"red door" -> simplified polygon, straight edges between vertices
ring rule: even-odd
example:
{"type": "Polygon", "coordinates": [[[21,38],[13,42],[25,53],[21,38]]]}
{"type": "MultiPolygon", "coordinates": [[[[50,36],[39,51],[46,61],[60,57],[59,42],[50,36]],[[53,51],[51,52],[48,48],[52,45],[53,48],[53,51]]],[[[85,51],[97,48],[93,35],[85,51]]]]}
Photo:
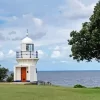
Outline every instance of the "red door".
{"type": "Polygon", "coordinates": [[[21,82],[26,82],[26,67],[22,67],[21,70],[21,82]]]}

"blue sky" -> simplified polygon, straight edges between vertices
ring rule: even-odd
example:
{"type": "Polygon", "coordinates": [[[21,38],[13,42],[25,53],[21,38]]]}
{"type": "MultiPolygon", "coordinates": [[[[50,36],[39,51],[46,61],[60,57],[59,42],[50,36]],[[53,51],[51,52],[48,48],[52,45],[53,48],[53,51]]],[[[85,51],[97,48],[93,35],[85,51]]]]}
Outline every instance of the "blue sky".
{"type": "Polygon", "coordinates": [[[16,63],[16,51],[21,49],[20,48],[20,44],[21,40],[25,37],[27,28],[29,31],[29,36],[33,39],[35,47],[35,50],[38,50],[40,59],[37,64],[37,69],[42,71],[47,70],[100,70],[100,65],[99,63],[94,61],[89,63],[85,62],[86,61],[79,63],[70,58],[69,56],[71,52],[70,47],[67,42],[67,41],[70,37],[70,32],[73,30],[80,30],[83,22],[88,21],[89,17],[92,15],[94,7],[98,0],[15,0],[10,0],[10,2],[7,0],[0,0],[0,62],[2,66],[9,68],[9,70],[13,70],[13,67],[16,63]]]}

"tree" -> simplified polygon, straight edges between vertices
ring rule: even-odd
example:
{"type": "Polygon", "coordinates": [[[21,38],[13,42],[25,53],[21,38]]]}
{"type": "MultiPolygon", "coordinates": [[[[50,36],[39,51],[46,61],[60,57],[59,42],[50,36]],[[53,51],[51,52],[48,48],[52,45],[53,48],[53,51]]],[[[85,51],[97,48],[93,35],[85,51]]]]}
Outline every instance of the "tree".
{"type": "Polygon", "coordinates": [[[9,70],[3,67],[0,67],[0,82],[4,81],[4,80],[8,75],[7,74],[9,70]]]}
{"type": "Polygon", "coordinates": [[[6,81],[9,82],[13,82],[14,74],[12,73],[11,72],[10,76],[7,77],[6,81]]]}
{"type": "Polygon", "coordinates": [[[94,59],[99,62],[100,62],[100,1],[98,1],[98,2],[94,8],[93,15],[88,19],[91,21],[87,22],[86,22],[82,24],[82,28],[79,32],[75,31],[72,31],[70,34],[71,39],[68,40],[68,44],[71,45],[71,49],[72,53],[70,56],[70,57],[74,57],[72,58],[78,61],[82,61],[84,60],[88,61],[92,61],[92,59],[94,59]]]}

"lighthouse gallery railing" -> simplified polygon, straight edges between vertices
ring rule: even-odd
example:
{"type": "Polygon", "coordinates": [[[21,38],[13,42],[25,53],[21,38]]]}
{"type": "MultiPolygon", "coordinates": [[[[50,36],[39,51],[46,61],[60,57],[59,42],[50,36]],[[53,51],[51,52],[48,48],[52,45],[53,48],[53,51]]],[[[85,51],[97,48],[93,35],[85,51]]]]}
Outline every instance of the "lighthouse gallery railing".
{"type": "Polygon", "coordinates": [[[36,51],[37,52],[29,51],[17,51],[16,54],[16,58],[38,58],[38,52],[36,51]]]}

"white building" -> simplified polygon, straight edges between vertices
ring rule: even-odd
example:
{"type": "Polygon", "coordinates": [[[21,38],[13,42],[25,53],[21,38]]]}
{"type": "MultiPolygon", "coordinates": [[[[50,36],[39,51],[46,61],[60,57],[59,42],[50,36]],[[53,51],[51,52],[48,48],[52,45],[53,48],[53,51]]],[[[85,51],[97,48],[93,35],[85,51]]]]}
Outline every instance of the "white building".
{"type": "Polygon", "coordinates": [[[34,49],[34,45],[32,39],[28,37],[28,34],[21,42],[21,51],[16,52],[16,57],[17,65],[14,66],[14,82],[32,82],[37,81],[37,70],[36,66],[38,59],[39,61],[38,56],[38,52],[36,51],[35,53],[34,49]]]}

